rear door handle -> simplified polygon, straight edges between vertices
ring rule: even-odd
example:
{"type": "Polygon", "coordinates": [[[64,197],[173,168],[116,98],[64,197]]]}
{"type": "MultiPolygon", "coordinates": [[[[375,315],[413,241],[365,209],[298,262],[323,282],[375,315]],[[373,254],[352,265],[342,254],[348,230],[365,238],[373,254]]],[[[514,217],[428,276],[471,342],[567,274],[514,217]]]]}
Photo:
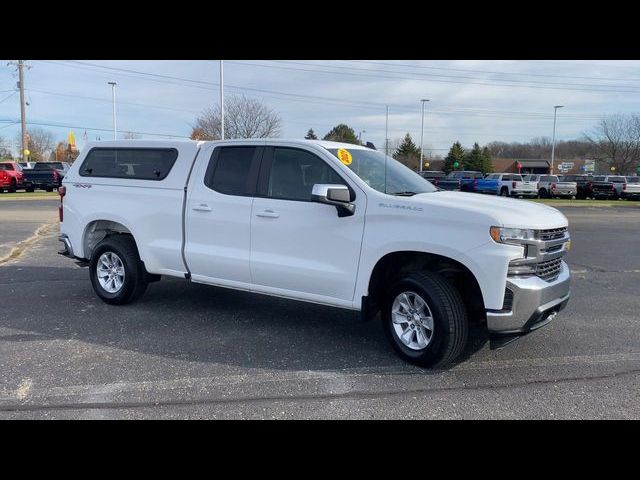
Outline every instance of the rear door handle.
{"type": "Polygon", "coordinates": [[[212,210],[213,209],[206,204],[202,203],[191,208],[195,211],[207,212],[211,212],[212,210]]]}
{"type": "Polygon", "coordinates": [[[266,218],[279,218],[279,213],[275,212],[272,210],[264,210],[264,211],[256,213],[256,216],[266,218]]]}

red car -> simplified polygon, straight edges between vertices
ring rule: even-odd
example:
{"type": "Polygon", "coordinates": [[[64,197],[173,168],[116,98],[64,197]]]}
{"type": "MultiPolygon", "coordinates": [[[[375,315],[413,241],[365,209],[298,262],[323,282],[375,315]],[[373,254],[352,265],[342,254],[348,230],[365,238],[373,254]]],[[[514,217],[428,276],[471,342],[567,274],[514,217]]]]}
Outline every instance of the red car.
{"type": "Polygon", "coordinates": [[[23,168],[16,162],[8,161],[0,162],[0,190],[6,189],[10,192],[15,192],[17,188],[23,188],[23,168]]]}

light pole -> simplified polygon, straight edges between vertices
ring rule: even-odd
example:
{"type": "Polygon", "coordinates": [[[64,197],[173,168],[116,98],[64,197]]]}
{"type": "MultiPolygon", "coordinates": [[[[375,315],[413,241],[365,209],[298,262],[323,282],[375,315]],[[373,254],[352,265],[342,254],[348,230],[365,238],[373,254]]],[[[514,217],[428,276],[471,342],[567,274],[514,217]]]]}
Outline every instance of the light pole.
{"type": "Polygon", "coordinates": [[[220,66],[219,70],[220,76],[220,100],[221,122],[221,140],[225,140],[225,128],[224,105],[224,73],[223,60],[220,60],[220,66]]]}
{"type": "Polygon", "coordinates": [[[425,103],[429,101],[429,99],[421,99],[422,105],[422,114],[421,129],[421,133],[420,150],[419,171],[422,172],[423,170],[423,150],[424,128],[424,121],[425,103]]]}
{"type": "Polygon", "coordinates": [[[555,106],[554,107],[554,122],[553,131],[552,144],[551,165],[551,169],[550,173],[553,174],[554,172],[554,166],[555,146],[556,124],[557,115],[557,111],[559,108],[563,108],[563,106],[561,105],[557,105],[555,106]]]}
{"type": "Polygon", "coordinates": [[[367,132],[365,131],[367,130],[363,130],[359,132],[358,137],[360,143],[362,143],[361,138],[362,134],[367,132]]]}
{"type": "Polygon", "coordinates": [[[112,104],[113,126],[113,130],[114,140],[118,139],[117,138],[117,131],[116,110],[116,103],[115,88],[118,82],[112,81],[107,83],[112,86],[112,104]]]}

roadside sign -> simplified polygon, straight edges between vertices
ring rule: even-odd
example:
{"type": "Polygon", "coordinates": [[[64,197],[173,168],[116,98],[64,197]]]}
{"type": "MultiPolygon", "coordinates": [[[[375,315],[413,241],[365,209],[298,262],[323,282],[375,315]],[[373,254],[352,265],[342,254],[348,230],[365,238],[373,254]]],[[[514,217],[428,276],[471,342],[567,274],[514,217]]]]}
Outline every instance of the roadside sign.
{"type": "Polygon", "coordinates": [[[584,171],[589,172],[595,172],[595,160],[586,160],[583,166],[584,166],[584,171]]]}

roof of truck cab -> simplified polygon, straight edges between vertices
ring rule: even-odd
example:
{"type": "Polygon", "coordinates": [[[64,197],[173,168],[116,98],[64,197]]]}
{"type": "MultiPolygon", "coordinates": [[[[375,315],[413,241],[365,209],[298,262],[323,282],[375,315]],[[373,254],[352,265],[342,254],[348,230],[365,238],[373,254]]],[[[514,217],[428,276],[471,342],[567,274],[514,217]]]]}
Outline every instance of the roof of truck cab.
{"type": "Polygon", "coordinates": [[[311,144],[315,144],[328,149],[335,149],[342,148],[354,150],[358,149],[369,150],[369,148],[365,146],[341,142],[337,142],[321,140],[291,139],[283,138],[256,138],[252,139],[235,139],[207,141],[200,141],[183,139],[177,140],[168,140],[128,139],[93,142],[88,142],[86,147],[116,147],[151,146],[161,148],[169,148],[183,145],[187,145],[211,143],[219,143],[232,144],[237,143],[241,144],[271,142],[280,142],[290,144],[297,144],[302,146],[311,144]]]}

